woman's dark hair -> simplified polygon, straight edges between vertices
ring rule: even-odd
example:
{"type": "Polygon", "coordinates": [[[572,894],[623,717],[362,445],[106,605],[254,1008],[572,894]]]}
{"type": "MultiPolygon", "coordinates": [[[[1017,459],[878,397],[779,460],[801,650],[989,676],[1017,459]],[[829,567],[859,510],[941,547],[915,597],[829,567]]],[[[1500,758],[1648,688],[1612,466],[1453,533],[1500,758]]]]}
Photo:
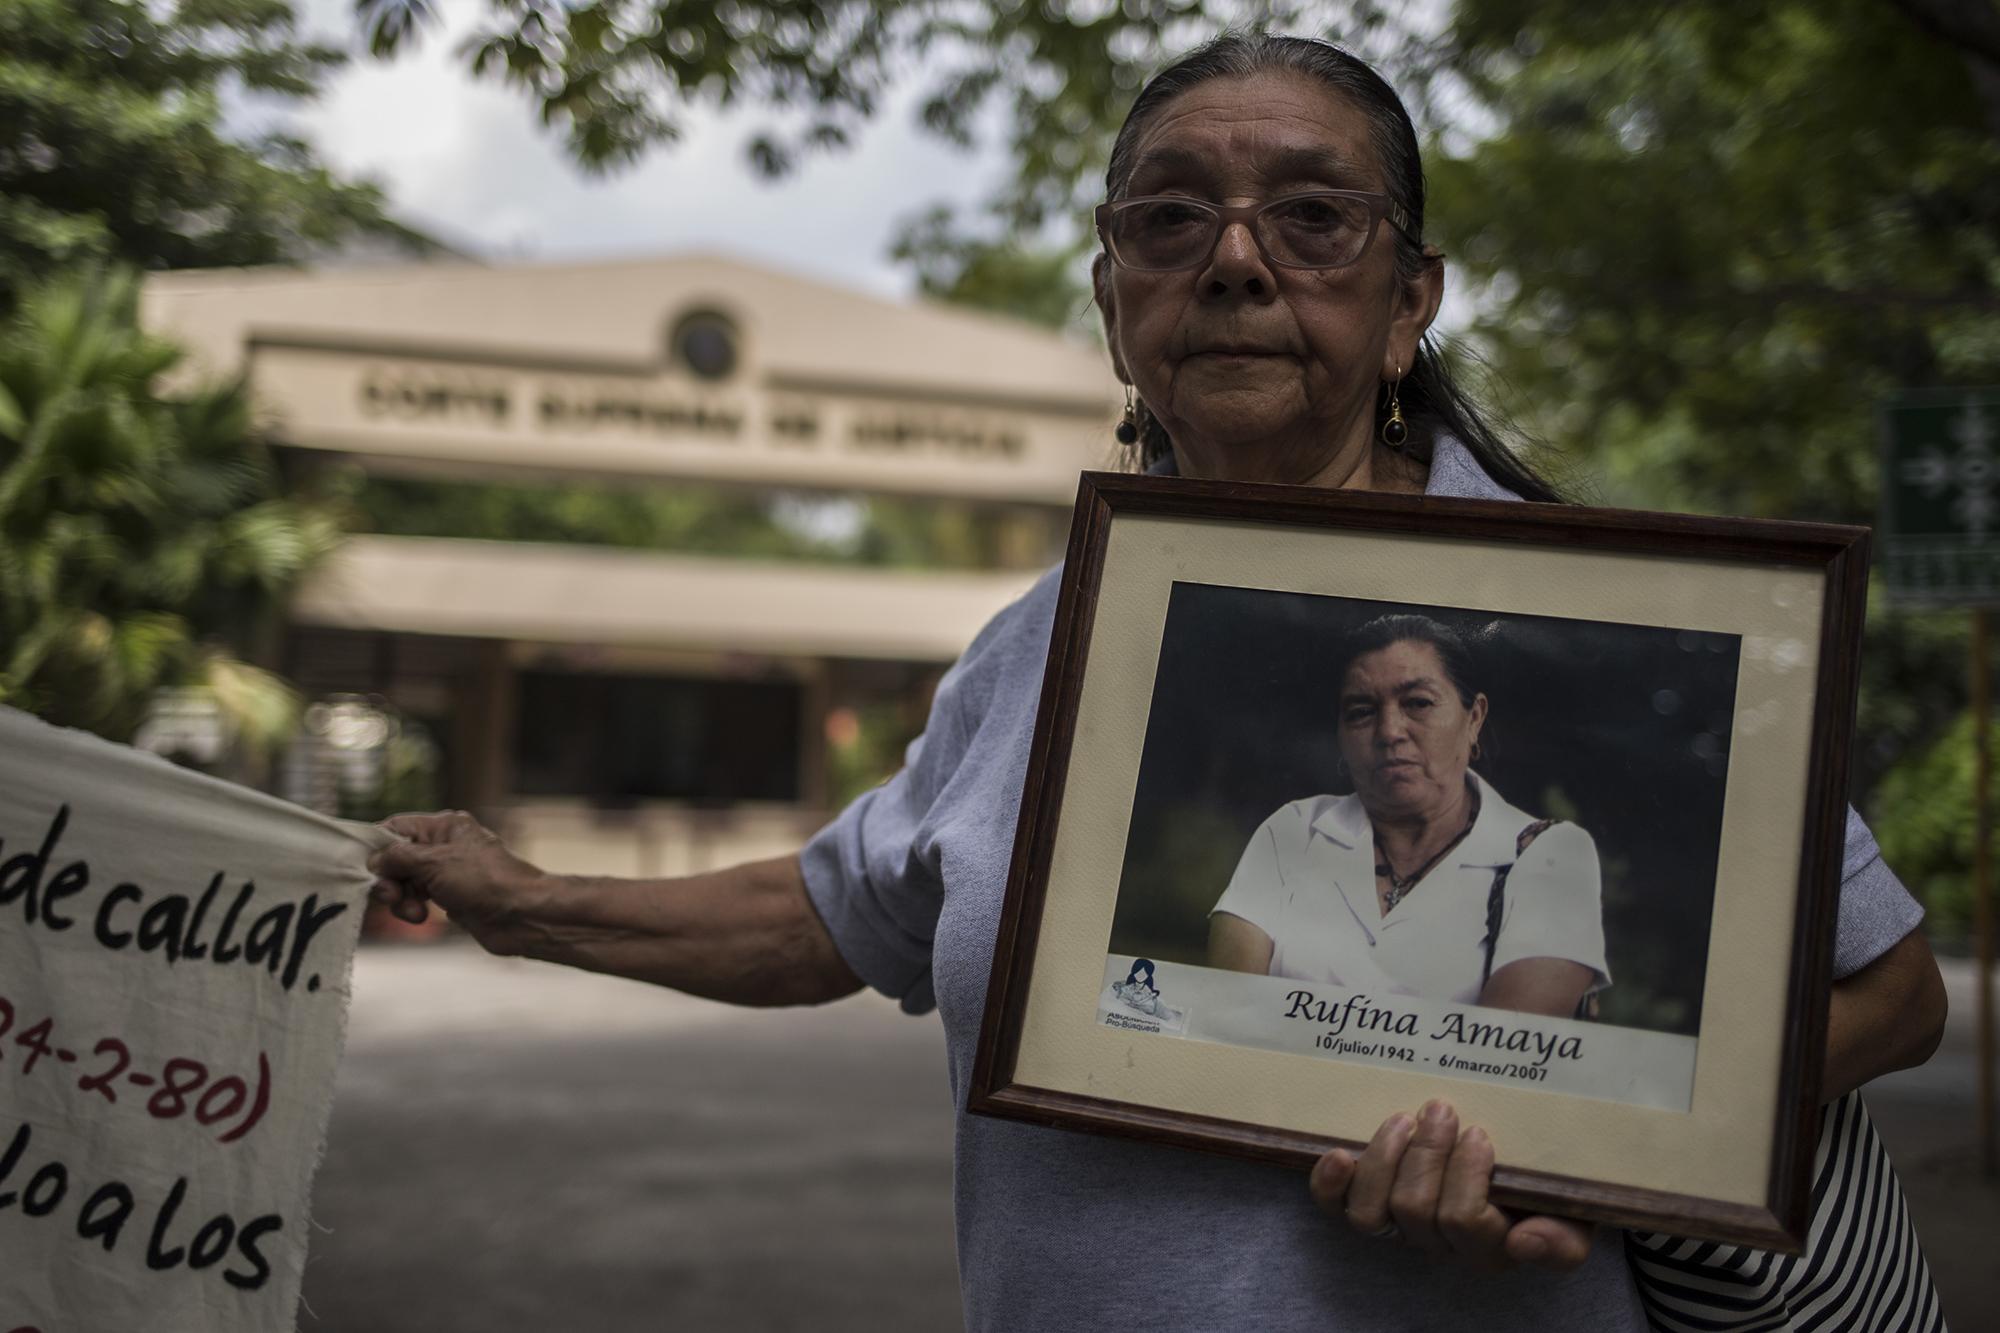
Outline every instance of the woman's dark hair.
{"type": "MultiPolygon", "coordinates": [[[[1213,79],[1286,71],[1311,77],[1348,99],[1368,117],[1376,155],[1386,175],[1388,193],[1408,212],[1415,241],[1394,230],[1398,271],[1406,280],[1417,276],[1428,262],[1421,241],[1426,187],[1415,128],[1398,95],[1366,62],[1322,40],[1253,32],[1221,34],[1156,74],[1141,90],[1114,141],[1106,176],[1106,199],[1116,200],[1126,193],[1139,135],[1157,112],[1174,97],[1213,79]]],[[[1399,387],[1400,404],[1411,429],[1408,449],[1427,461],[1439,435],[1455,436],[1493,479],[1528,500],[1562,502],[1555,487],[1519,460],[1452,377],[1437,342],[1426,335],[1399,387]]],[[[1141,402],[1136,405],[1141,464],[1148,467],[1171,453],[1171,438],[1141,402]]]]}
{"type": "Polygon", "coordinates": [[[1341,646],[1334,677],[1337,688],[1356,659],[1403,641],[1427,643],[1435,649],[1447,678],[1465,708],[1470,709],[1479,692],[1478,674],[1471,642],[1456,629],[1430,617],[1409,612],[1377,616],[1349,634],[1341,646]]]}
{"type": "Polygon", "coordinates": [[[1147,989],[1157,994],[1158,989],[1155,983],[1155,965],[1148,959],[1141,958],[1135,960],[1128,974],[1126,985],[1132,985],[1139,982],[1141,969],[1145,972],[1144,983],[1147,989]]]}

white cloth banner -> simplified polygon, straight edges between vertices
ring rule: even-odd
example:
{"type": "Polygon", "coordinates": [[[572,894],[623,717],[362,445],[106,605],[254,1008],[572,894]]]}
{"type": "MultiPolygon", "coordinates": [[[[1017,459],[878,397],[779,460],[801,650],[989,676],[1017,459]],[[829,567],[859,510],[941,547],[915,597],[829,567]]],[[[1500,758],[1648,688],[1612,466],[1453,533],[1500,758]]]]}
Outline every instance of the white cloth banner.
{"type": "Polygon", "coordinates": [[[309,1233],[308,1206],[344,1036],[351,963],[369,877],[365,859],[391,838],[370,826],[338,822],[118,745],[0,708],[0,1330],[76,1333],[271,1333],[293,1329],[309,1233]]]}

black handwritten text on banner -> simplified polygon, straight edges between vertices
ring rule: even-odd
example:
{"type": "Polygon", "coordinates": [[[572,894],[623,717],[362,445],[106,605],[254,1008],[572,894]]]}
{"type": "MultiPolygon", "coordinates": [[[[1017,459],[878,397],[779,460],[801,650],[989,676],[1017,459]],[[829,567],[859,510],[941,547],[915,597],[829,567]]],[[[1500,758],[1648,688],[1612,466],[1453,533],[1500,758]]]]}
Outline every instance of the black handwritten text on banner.
{"type": "Polygon", "coordinates": [[[116,1329],[233,1333],[293,1329],[305,1252],[307,1203],[337,1066],[368,853],[387,839],[379,830],[333,821],[131,751],[0,708],[0,1255],[0,1326],[63,1333],[116,1329]]]}

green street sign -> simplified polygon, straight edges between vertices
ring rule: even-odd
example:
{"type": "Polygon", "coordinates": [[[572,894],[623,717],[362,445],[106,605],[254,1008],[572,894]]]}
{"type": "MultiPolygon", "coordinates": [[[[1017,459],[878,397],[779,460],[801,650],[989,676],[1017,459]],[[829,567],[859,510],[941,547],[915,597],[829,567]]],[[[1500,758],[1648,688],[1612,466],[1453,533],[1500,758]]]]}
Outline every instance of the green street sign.
{"type": "Polygon", "coordinates": [[[2000,605],[2000,388],[1911,391],[1891,398],[1882,409],[1884,443],[1880,534],[1884,541],[1883,569],[1891,594],[1901,601],[1926,605],[2000,605]]]}

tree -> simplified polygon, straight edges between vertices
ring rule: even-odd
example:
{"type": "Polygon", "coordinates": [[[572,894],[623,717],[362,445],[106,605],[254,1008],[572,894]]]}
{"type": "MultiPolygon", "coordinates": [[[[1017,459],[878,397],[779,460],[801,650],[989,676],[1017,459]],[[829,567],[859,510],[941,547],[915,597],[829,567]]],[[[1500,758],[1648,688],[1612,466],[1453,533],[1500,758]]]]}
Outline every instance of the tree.
{"type": "Polygon", "coordinates": [[[915,269],[921,293],[936,300],[1002,314],[1062,331],[1098,332],[1080,243],[1035,246],[1006,239],[993,240],[963,234],[951,209],[940,204],[906,224],[893,245],[891,256],[915,269]]]}
{"type": "MultiPolygon", "coordinates": [[[[1970,935],[1974,917],[1971,876],[1975,822],[1967,816],[1973,804],[1975,731],[1970,715],[1962,715],[1930,745],[1901,764],[1882,781],[1875,802],[1876,823],[1885,859],[1911,884],[1923,887],[1932,932],[1961,939],[1970,935]]],[[[1989,736],[1989,746],[2000,746],[2000,726],[1989,736]]]]}
{"type": "MultiPolygon", "coordinates": [[[[760,174],[781,176],[807,155],[848,146],[900,85],[919,88],[921,124],[949,142],[969,147],[983,130],[1003,135],[1014,169],[971,218],[943,203],[904,223],[892,255],[913,267],[925,295],[1058,328],[1096,333],[1081,259],[1092,238],[1082,217],[1101,190],[1099,178],[1122,115],[1144,80],[1161,61],[1234,23],[1330,35],[1357,49],[1395,51],[1404,66],[1427,42],[1389,19],[1400,7],[1371,0],[1330,3],[1269,0],[1063,0],[985,5],[953,0],[486,0],[489,19],[461,47],[474,73],[522,90],[585,169],[610,172],[678,139],[688,107],[755,104],[770,114],[746,145],[749,162],[760,174]]],[[[437,0],[353,0],[369,44],[377,55],[391,55],[422,39],[437,15],[437,0]]]]}
{"type": "MultiPolygon", "coordinates": [[[[939,209],[911,223],[897,245],[928,290],[1017,306],[1016,281],[1048,273],[1038,246],[1083,238],[1082,214],[1125,108],[1153,66],[1231,22],[1330,36],[1379,61],[1436,123],[1482,128],[1442,135],[1432,216],[1488,299],[1480,333],[1498,349],[1500,369],[1532,393],[1559,381],[1569,415],[1546,430],[1584,444],[1616,494],[1743,512],[1861,513],[1869,483],[1834,419],[1883,382],[1922,383],[1992,360],[2000,115],[2000,10],[1989,0],[1789,0],[1751,7],[1720,0],[1605,6],[1586,0],[1460,0],[1433,33],[1380,5],[1167,0],[1061,0],[981,6],[938,0],[488,0],[489,21],[463,47],[473,71],[523,90],[587,169],[610,170],[678,137],[685,107],[761,102],[775,120],[748,145],[755,166],[779,174],[804,153],[846,145],[900,82],[921,86],[924,125],[963,144],[999,109],[1014,173],[989,207],[999,235],[939,209]],[[1831,402],[1820,392],[1819,371],[1864,360],[1876,370],[1831,402]]],[[[355,0],[373,49],[390,54],[416,38],[434,13],[434,0],[355,0]]]]}
{"type": "Polygon", "coordinates": [[[1494,130],[1473,141],[1447,133],[1431,156],[1434,230],[1482,296],[1475,335],[1546,435],[1595,466],[1609,499],[1668,507],[1866,521],[1874,510],[1877,401],[1890,388],[1989,380],[2000,367],[2000,109],[1984,99],[1979,69],[2000,75],[2000,59],[1947,47],[1884,0],[1797,0],[1753,6],[1706,0],[1631,9],[1560,0],[1461,0],[1455,13],[1453,68],[1494,130]]]}
{"type": "Polygon", "coordinates": [[[175,346],[138,328],[136,273],[65,276],[28,290],[0,329],[0,702],[119,739],[130,737],[158,687],[180,685],[205,687],[248,741],[267,742],[289,732],[293,719],[289,690],[230,651],[276,614],[284,597],[337,540],[336,508],[329,502],[281,494],[277,473],[253,425],[251,400],[241,380],[169,390],[161,384],[182,358],[175,346]]]}
{"type": "MultiPolygon", "coordinates": [[[[1700,0],[1635,8],[1557,0],[1459,0],[1449,38],[1451,69],[1483,134],[1443,133],[1431,151],[1433,229],[1480,295],[1474,335],[1525,417],[1566,455],[1584,460],[1608,502],[1771,516],[1873,521],[1878,465],[1877,403],[1895,388],[1993,382],[2000,374],[2000,11],[1983,0],[1820,0],[1752,5],[1700,0]]],[[[1877,597],[1871,607],[1854,780],[1896,865],[1919,887],[1931,881],[1947,919],[1970,845],[1939,835],[1938,818],[1965,823],[1964,782],[1943,782],[1966,766],[1966,627],[1958,615],[1898,611],[1877,597]]]]}
{"type": "MultiPolygon", "coordinates": [[[[977,222],[934,211],[907,226],[897,248],[928,293],[1050,321],[1069,308],[1049,258],[1087,235],[1083,216],[1124,109],[1154,64],[1232,22],[1329,36],[1377,61],[1432,128],[1429,225],[1479,299],[1472,336],[1495,370],[1490,387],[1529,430],[1578,461],[1600,499],[1637,506],[1867,521],[1875,499],[1875,402],[1888,389],[1991,380],[2000,372],[2000,8],[1991,0],[1692,0],[1604,6],[1591,0],[1456,0],[1432,31],[1397,18],[1391,6],[1160,0],[965,5],[954,0],[724,0],[488,0],[490,20],[465,49],[475,70],[523,89],[587,167],[607,170],[675,137],[684,105],[764,101],[779,122],[749,146],[760,169],[781,172],[801,153],[846,144],[901,80],[922,86],[924,124],[961,143],[998,117],[1015,172],[977,222]]],[[[1963,707],[1962,627],[1952,618],[1876,611],[1871,625],[1857,790],[1932,743],[1963,707]]],[[[393,50],[421,30],[431,0],[356,0],[378,50],[393,50]]]]}
{"type": "MultiPolygon", "coordinates": [[[[1233,23],[1333,35],[1358,48],[1399,32],[1386,19],[1395,7],[1370,1],[1302,4],[1296,0],[1046,0],[985,5],[942,0],[486,0],[490,19],[462,48],[475,73],[518,87],[535,103],[544,122],[562,131],[577,162],[593,170],[611,170],[679,137],[686,107],[755,104],[771,109],[773,121],[747,145],[751,162],[761,172],[780,175],[806,154],[849,144],[900,83],[922,88],[921,122],[948,141],[970,145],[984,120],[1000,112],[1014,172],[991,204],[1009,239],[1024,238],[1051,221],[1064,225],[1095,185],[1123,112],[1150,71],[1167,57],[1233,23]]],[[[419,38],[435,15],[436,0],[354,0],[374,52],[391,55],[419,38]]]]}
{"type": "Polygon", "coordinates": [[[309,98],[343,55],[297,38],[292,6],[284,0],[181,0],[165,5],[135,0],[11,0],[0,8],[0,310],[10,291],[66,263],[116,259],[150,269],[292,262],[357,235],[372,234],[421,250],[432,243],[387,218],[377,187],[340,181],[297,139],[278,133],[236,143],[221,128],[224,97],[247,94],[286,99],[309,98]]]}

